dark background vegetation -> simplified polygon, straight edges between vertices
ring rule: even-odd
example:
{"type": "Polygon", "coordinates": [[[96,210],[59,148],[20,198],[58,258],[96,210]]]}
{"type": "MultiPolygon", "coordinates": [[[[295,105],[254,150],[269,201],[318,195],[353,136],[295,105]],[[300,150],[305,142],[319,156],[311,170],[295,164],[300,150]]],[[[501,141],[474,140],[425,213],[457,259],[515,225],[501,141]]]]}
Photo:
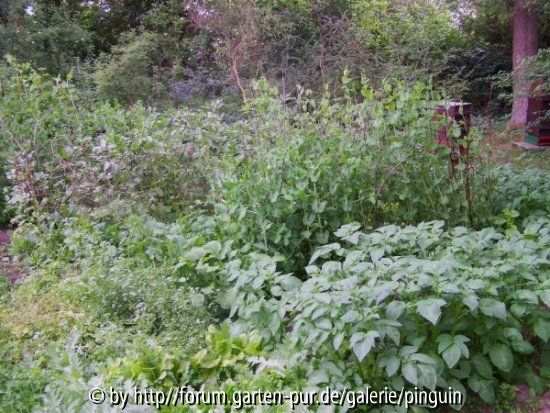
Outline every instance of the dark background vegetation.
{"type": "MultiPolygon", "coordinates": [[[[216,97],[245,97],[251,80],[263,76],[278,86],[282,94],[293,94],[297,84],[322,93],[325,87],[334,90],[346,67],[353,78],[364,74],[374,85],[387,77],[432,80],[434,84],[447,90],[450,96],[474,102],[478,110],[491,109],[503,114],[510,104],[503,98],[510,89],[512,41],[511,3],[504,0],[482,1],[386,1],[306,0],[170,1],[106,1],[4,1],[0,7],[0,55],[10,54],[52,74],[64,76],[73,70],[81,82],[95,84],[99,96],[131,103],[140,99],[161,106],[193,102],[216,97]]],[[[540,2],[540,49],[549,47],[548,5],[540,2]]]]}

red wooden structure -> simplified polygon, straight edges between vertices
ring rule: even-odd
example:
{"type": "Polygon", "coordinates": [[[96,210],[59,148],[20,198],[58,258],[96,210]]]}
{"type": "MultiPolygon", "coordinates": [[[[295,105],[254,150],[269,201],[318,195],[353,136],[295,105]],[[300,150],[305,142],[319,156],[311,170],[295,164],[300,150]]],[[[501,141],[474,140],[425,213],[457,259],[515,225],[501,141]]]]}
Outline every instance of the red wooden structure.
{"type": "Polygon", "coordinates": [[[528,128],[523,141],[529,144],[539,146],[550,146],[550,120],[548,115],[550,110],[550,96],[543,91],[537,91],[538,84],[534,84],[531,90],[530,96],[528,100],[527,116],[528,128]]]}

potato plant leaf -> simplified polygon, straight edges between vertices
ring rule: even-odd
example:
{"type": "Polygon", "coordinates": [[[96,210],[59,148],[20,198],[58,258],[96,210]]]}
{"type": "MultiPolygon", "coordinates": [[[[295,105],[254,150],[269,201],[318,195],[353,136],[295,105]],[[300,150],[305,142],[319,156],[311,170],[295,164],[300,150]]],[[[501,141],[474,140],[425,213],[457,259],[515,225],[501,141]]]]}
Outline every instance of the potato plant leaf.
{"type": "Polygon", "coordinates": [[[422,300],[417,303],[417,311],[421,316],[425,318],[433,324],[436,325],[441,314],[441,307],[445,305],[447,301],[440,299],[428,299],[426,300],[422,300]]]}

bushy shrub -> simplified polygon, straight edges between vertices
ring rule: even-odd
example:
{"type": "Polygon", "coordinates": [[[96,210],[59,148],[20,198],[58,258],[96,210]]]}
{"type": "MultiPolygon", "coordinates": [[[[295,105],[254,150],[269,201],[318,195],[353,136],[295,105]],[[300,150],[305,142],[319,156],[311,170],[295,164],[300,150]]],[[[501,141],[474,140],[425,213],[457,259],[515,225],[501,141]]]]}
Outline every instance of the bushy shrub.
{"type": "Polygon", "coordinates": [[[211,37],[217,39],[213,43],[215,63],[230,75],[237,90],[246,101],[249,85],[254,79],[270,70],[270,79],[275,79],[284,74],[284,64],[288,65],[288,52],[291,47],[294,26],[291,19],[285,19],[281,13],[277,13],[269,4],[256,1],[238,0],[234,2],[217,1],[211,2],[208,9],[198,2],[190,7],[191,21],[195,26],[206,31],[211,37]]]}
{"type": "Polygon", "coordinates": [[[151,97],[153,89],[152,73],[155,60],[155,55],[158,51],[159,37],[149,33],[144,33],[136,36],[128,36],[126,42],[116,46],[113,54],[108,61],[100,65],[95,74],[98,92],[101,97],[118,101],[127,104],[135,103],[139,100],[146,101],[151,97]]]}
{"type": "Polygon", "coordinates": [[[14,345],[7,342],[8,335],[4,334],[1,339],[0,344],[0,360],[3,364],[0,368],[0,385],[3,391],[2,398],[2,406],[5,411],[20,411],[31,412],[42,400],[43,389],[47,385],[48,377],[42,374],[42,370],[37,362],[33,360],[23,359],[18,355],[11,354],[14,345]]]}
{"type": "MultiPolygon", "coordinates": [[[[18,152],[10,157],[11,201],[27,217],[34,211],[59,211],[98,206],[130,196],[149,203],[160,211],[173,212],[201,197],[212,187],[216,188],[215,202],[245,213],[243,225],[249,228],[247,242],[275,248],[276,252],[304,259],[311,247],[326,242],[330,234],[344,221],[357,220],[366,225],[375,226],[385,222],[413,223],[431,219],[445,219],[451,224],[466,223],[479,226],[486,218],[485,211],[492,184],[477,150],[477,134],[473,129],[469,137],[470,155],[464,157],[453,172],[447,149],[435,144],[435,137],[441,124],[433,115],[439,97],[420,82],[410,89],[400,85],[385,84],[383,93],[375,93],[364,81],[359,86],[344,76],[342,89],[348,97],[341,102],[331,100],[328,96],[318,101],[302,91],[293,107],[284,107],[264,81],[257,84],[257,97],[249,103],[251,119],[229,124],[214,112],[181,111],[161,114],[137,105],[127,110],[115,104],[102,103],[90,108],[79,101],[70,83],[56,83],[24,66],[12,65],[5,70],[2,117],[6,143],[18,152]],[[360,100],[352,95],[357,88],[363,96],[360,100]]],[[[456,124],[450,133],[459,133],[456,124]]]]}
{"type": "Polygon", "coordinates": [[[354,25],[352,29],[360,39],[366,49],[370,51],[374,62],[373,66],[385,74],[398,74],[407,76],[416,71],[421,76],[436,72],[444,56],[455,47],[460,45],[464,40],[459,31],[450,24],[450,11],[444,7],[439,7],[427,1],[415,1],[417,2],[376,0],[356,2],[353,12],[354,25]]]}
{"type": "MultiPolygon", "coordinates": [[[[150,220],[143,221],[130,215],[125,224],[107,226],[103,223],[81,217],[63,221],[61,233],[53,233],[49,239],[43,234],[33,232],[30,226],[20,228],[14,236],[16,245],[21,245],[20,252],[26,248],[32,262],[37,267],[51,272],[77,264],[79,269],[74,268],[73,276],[59,280],[52,274],[53,279],[39,290],[45,298],[49,297],[51,284],[56,285],[55,293],[57,297],[61,296],[70,308],[82,300],[80,310],[99,323],[125,322],[131,324],[135,330],[158,336],[158,340],[169,342],[179,341],[179,349],[191,352],[198,350],[200,332],[214,319],[217,308],[208,297],[209,293],[196,288],[198,283],[177,274],[173,267],[175,259],[157,249],[149,235],[160,240],[171,240],[183,250],[192,248],[194,238],[176,234],[182,229],[175,225],[167,225],[150,220]],[[183,318],[188,318],[188,325],[184,331],[179,328],[183,318]],[[195,331],[182,341],[182,335],[195,331]],[[129,229],[132,235],[127,235],[129,229]],[[50,248],[43,247],[49,244],[50,248]]],[[[43,274],[39,282],[44,283],[46,278],[43,274]]],[[[28,288],[34,291],[32,281],[28,288]]]]}
{"type": "Polygon", "coordinates": [[[34,71],[27,65],[18,65],[13,62],[3,70],[0,117],[3,141],[10,150],[6,167],[11,182],[10,201],[23,219],[35,213],[56,211],[60,214],[80,208],[100,206],[118,199],[140,198],[161,214],[169,214],[179,202],[178,198],[185,204],[203,196],[208,189],[208,171],[213,165],[206,159],[222,150],[227,141],[222,131],[229,128],[214,111],[196,112],[159,113],[137,104],[128,110],[114,103],[99,102],[91,107],[78,100],[78,95],[70,83],[57,81],[34,71]]]}
{"type": "Polygon", "coordinates": [[[6,223],[9,219],[10,214],[8,210],[8,206],[5,198],[8,187],[8,183],[4,175],[4,171],[0,168],[0,226],[6,223]]]}
{"type": "MultiPolygon", "coordinates": [[[[158,368],[160,373],[176,363],[183,363],[203,347],[203,338],[209,324],[216,323],[220,310],[211,297],[216,291],[199,288],[178,273],[153,245],[147,246],[148,236],[163,236],[174,241],[174,245],[188,237],[171,238],[182,228],[156,222],[129,217],[126,224],[108,225],[109,217],[103,212],[103,222],[83,217],[67,219],[58,223],[60,231],[53,230],[49,238],[45,232],[37,232],[28,224],[17,230],[14,239],[21,253],[28,253],[35,268],[32,275],[15,288],[14,294],[0,296],[0,314],[3,335],[11,345],[0,341],[0,383],[4,383],[7,394],[2,397],[8,405],[27,411],[27,403],[19,399],[25,394],[36,407],[45,389],[44,402],[48,409],[58,405],[71,405],[75,409],[83,409],[87,401],[79,392],[94,380],[117,385],[123,380],[148,380],[151,385],[167,384],[169,379],[179,384],[181,377],[163,376],[156,381],[150,367],[158,368]],[[19,393],[18,387],[26,377],[11,365],[22,365],[22,358],[29,359],[29,363],[39,363],[40,380],[26,393],[19,393]],[[125,234],[130,228],[131,236],[125,234]]],[[[37,372],[28,370],[28,379],[37,372]]]]}
{"type": "Polygon", "coordinates": [[[130,36],[125,44],[117,46],[113,54],[108,61],[99,66],[95,74],[95,79],[99,95],[106,99],[118,100],[123,103],[134,103],[140,100],[147,100],[150,96],[153,88],[150,76],[153,69],[153,55],[155,52],[155,36],[151,34],[145,33],[138,36],[130,36]]]}

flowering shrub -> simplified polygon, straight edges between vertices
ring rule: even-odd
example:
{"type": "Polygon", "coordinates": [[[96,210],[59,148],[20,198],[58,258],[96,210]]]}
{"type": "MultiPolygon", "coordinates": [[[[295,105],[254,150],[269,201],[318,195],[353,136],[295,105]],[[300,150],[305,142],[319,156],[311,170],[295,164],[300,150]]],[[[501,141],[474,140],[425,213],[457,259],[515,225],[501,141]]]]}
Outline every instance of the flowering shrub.
{"type": "Polygon", "coordinates": [[[83,208],[94,208],[121,199],[128,199],[150,205],[149,209],[161,214],[167,214],[203,197],[209,186],[210,155],[221,151],[226,142],[223,131],[228,128],[212,110],[199,113],[183,111],[162,114],[138,105],[126,110],[116,104],[97,102],[92,107],[81,101],[72,85],[33,71],[29,66],[12,63],[0,73],[1,93],[0,117],[1,139],[10,150],[5,169],[12,185],[9,191],[9,201],[19,213],[18,219],[25,220],[35,214],[55,212],[62,215],[83,208]]]}

